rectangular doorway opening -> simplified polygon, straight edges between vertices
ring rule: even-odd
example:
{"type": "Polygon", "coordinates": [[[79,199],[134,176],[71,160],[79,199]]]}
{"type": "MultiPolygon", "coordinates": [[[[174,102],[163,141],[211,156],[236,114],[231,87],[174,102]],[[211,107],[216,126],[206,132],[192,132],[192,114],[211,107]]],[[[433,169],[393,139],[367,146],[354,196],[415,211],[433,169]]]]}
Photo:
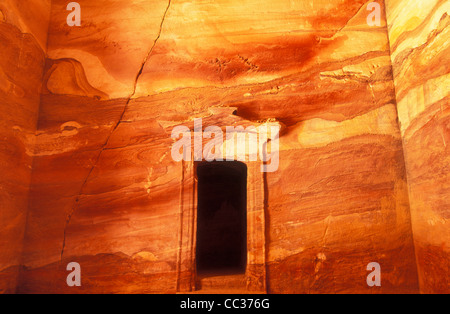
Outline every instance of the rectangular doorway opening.
{"type": "Polygon", "coordinates": [[[225,162],[203,162],[197,164],[196,171],[198,182],[197,237],[196,254],[197,274],[202,275],[219,275],[244,274],[246,270],[247,258],[247,167],[244,163],[223,161],[225,162]]]}

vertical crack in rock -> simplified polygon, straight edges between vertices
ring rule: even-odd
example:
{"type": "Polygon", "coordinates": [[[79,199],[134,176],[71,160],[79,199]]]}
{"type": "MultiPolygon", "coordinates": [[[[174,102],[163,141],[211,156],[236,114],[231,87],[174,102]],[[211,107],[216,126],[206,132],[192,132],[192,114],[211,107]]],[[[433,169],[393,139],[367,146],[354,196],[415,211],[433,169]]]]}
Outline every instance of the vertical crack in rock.
{"type": "Polygon", "coordinates": [[[80,191],[77,196],[72,210],[66,219],[61,253],[61,262],[63,258],[66,242],[66,234],[67,228],[71,221],[73,215],[79,202],[83,191],[90,177],[97,165],[103,152],[106,148],[115,130],[119,127],[122,122],[124,116],[132,99],[135,95],[139,79],[142,74],[146,64],[152,54],[155,47],[161,35],[166,16],[168,12],[171,5],[171,0],[169,0],[161,21],[158,33],[149,51],[145,57],[137,74],[134,83],[133,90],[131,94],[128,98],[123,110],[117,122],[114,127],[111,131],[106,140],[104,145],[100,149],[100,151],[96,158],[94,163],[84,181],[81,186],[80,191]]]}

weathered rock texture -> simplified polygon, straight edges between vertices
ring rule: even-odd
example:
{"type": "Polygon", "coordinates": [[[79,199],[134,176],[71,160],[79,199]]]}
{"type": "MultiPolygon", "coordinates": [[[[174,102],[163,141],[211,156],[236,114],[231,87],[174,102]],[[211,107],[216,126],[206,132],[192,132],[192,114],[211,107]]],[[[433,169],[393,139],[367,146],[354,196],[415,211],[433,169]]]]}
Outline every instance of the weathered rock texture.
{"type": "MultiPolygon", "coordinates": [[[[438,50],[432,61],[426,60],[428,45],[405,53],[415,35],[386,24],[383,1],[382,26],[367,26],[367,0],[287,1],[256,1],[118,0],[78,1],[82,8],[82,27],[69,27],[66,23],[66,0],[53,0],[51,12],[47,56],[43,75],[38,128],[31,138],[36,144],[18,155],[33,163],[31,184],[22,184],[25,191],[31,190],[22,260],[5,257],[9,264],[23,267],[17,292],[120,293],[165,293],[189,290],[194,268],[187,262],[194,246],[183,235],[193,233],[185,207],[195,207],[194,186],[191,163],[172,161],[170,130],[178,124],[193,128],[193,118],[203,118],[203,126],[256,125],[267,120],[283,125],[280,141],[280,170],[251,179],[251,207],[249,236],[251,265],[248,269],[247,286],[273,293],[419,293],[418,263],[424,291],[449,291],[442,281],[424,279],[425,274],[448,275],[448,245],[440,237],[449,233],[445,228],[448,151],[441,141],[449,142],[446,102],[433,100],[417,121],[404,114],[411,104],[400,101],[418,86],[438,86],[444,92],[445,52],[438,50]],[[82,268],[82,288],[66,287],[67,263],[78,262],[82,268]],[[367,287],[367,266],[371,261],[382,264],[382,287],[367,287]],[[409,197],[413,208],[413,225],[418,249],[415,253],[409,197]],[[395,65],[395,87],[391,59],[395,65]]],[[[392,13],[389,24],[404,24],[392,13]]],[[[26,129],[22,125],[16,136],[26,137],[26,129]]],[[[24,115],[22,102],[13,108],[24,115]]],[[[11,162],[12,153],[5,153],[5,160],[11,162]]],[[[27,201],[20,197],[25,214],[27,201]]],[[[433,30],[423,21],[421,29],[433,30]]],[[[388,3],[393,13],[397,4],[388,3]]]]}
{"type": "Polygon", "coordinates": [[[450,68],[450,45],[449,41],[450,29],[449,2],[436,0],[424,1],[399,1],[387,0],[387,14],[397,99],[400,124],[404,147],[413,230],[421,292],[427,293],[449,293],[450,229],[448,223],[450,215],[450,108],[449,104],[450,68]]]}
{"type": "Polygon", "coordinates": [[[38,117],[40,93],[45,56],[46,38],[50,12],[50,1],[27,1],[26,5],[21,1],[1,0],[0,5],[0,109],[1,113],[0,124],[0,293],[11,293],[16,290],[22,251],[22,247],[28,208],[28,199],[31,177],[33,150],[38,117]]]}

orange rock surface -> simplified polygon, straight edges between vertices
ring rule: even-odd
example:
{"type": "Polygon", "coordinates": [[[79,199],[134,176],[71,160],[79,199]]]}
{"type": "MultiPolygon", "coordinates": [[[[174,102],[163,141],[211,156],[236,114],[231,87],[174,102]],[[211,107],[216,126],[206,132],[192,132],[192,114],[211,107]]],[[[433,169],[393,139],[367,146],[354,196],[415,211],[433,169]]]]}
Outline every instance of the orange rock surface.
{"type": "MultiPolygon", "coordinates": [[[[449,240],[448,215],[449,114],[448,97],[448,6],[447,1],[381,0],[381,26],[368,26],[368,0],[289,1],[219,1],[157,0],[78,1],[82,9],[81,27],[68,27],[66,1],[33,1],[37,14],[30,14],[15,0],[0,1],[0,89],[2,112],[0,128],[0,201],[0,293],[175,293],[216,284],[217,279],[197,279],[191,260],[196,246],[188,241],[195,233],[195,176],[190,163],[174,161],[171,156],[173,126],[185,125],[192,129],[194,118],[202,118],[205,126],[258,125],[266,121],[281,124],[279,171],[249,176],[249,228],[249,260],[244,289],[270,293],[448,293],[449,240]],[[82,287],[68,288],[66,264],[77,261],[82,267],[82,287]],[[378,261],[382,268],[382,287],[367,287],[367,264],[378,261]]],[[[236,291],[243,278],[223,280],[219,291],[236,291]]]]}

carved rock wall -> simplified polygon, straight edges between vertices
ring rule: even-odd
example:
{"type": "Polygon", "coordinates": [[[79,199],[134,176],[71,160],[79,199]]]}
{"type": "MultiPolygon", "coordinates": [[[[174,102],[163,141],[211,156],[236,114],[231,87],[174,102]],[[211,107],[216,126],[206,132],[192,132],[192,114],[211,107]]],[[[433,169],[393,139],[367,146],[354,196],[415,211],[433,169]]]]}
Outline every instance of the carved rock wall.
{"type": "Polygon", "coordinates": [[[22,292],[75,292],[65,286],[65,264],[79,261],[83,270],[83,285],[78,292],[176,292],[180,231],[180,197],[182,186],[182,165],[172,160],[170,150],[172,143],[166,125],[191,125],[193,117],[203,117],[205,127],[211,125],[226,126],[275,119],[283,124],[279,171],[266,175],[266,266],[268,291],[273,293],[364,292],[417,292],[418,288],[401,136],[398,125],[388,37],[384,17],[381,27],[368,27],[367,22],[367,1],[225,1],[203,2],[181,1],[79,1],[83,9],[82,27],[67,28],[65,1],[55,0],[52,6],[48,50],[31,189],[30,213],[27,227],[22,292]],[[366,265],[371,262],[380,262],[383,273],[383,287],[368,289],[366,265]]]}
{"type": "Polygon", "coordinates": [[[193,118],[203,118],[203,127],[249,125],[276,120],[283,126],[280,138],[280,163],[278,171],[263,175],[264,186],[251,202],[259,216],[253,217],[265,234],[251,241],[264,256],[251,252],[253,272],[264,273],[267,283],[256,282],[272,293],[408,293],[421,292],[448,292],[448,260],[447,194],[448,136],[447,46],[448,4],[444,1],[391,1],[379,1],[383,10],[381,26],[367,25],[367,0],[290,1],[254,0],[239,1],[137,0],[78,0],[82,8],[82,27],[67,26],[66,0],[52,0],[50,19],[50,1],[30,1],[37,14],[31,15],[16,1],[0,1],[2,46],[0,70],[2,118],[0,155],[2,211],[0,215],[0,292],[15,292],[19,265],[23,264],[17,292],[34,293],[168,293],[191,283],[192,267],[183,263],[190,260],[192,225],[182,211],[195,205],[192,166],[172,160],[170,131],[176,124],[193,128],[193,118]],[[66,287],[67,263],[78,262],[82,268],[82,288],[66,287]],[[382,267],[382,287],[367,287],[368,263],[377,261],[382,267]]]}

